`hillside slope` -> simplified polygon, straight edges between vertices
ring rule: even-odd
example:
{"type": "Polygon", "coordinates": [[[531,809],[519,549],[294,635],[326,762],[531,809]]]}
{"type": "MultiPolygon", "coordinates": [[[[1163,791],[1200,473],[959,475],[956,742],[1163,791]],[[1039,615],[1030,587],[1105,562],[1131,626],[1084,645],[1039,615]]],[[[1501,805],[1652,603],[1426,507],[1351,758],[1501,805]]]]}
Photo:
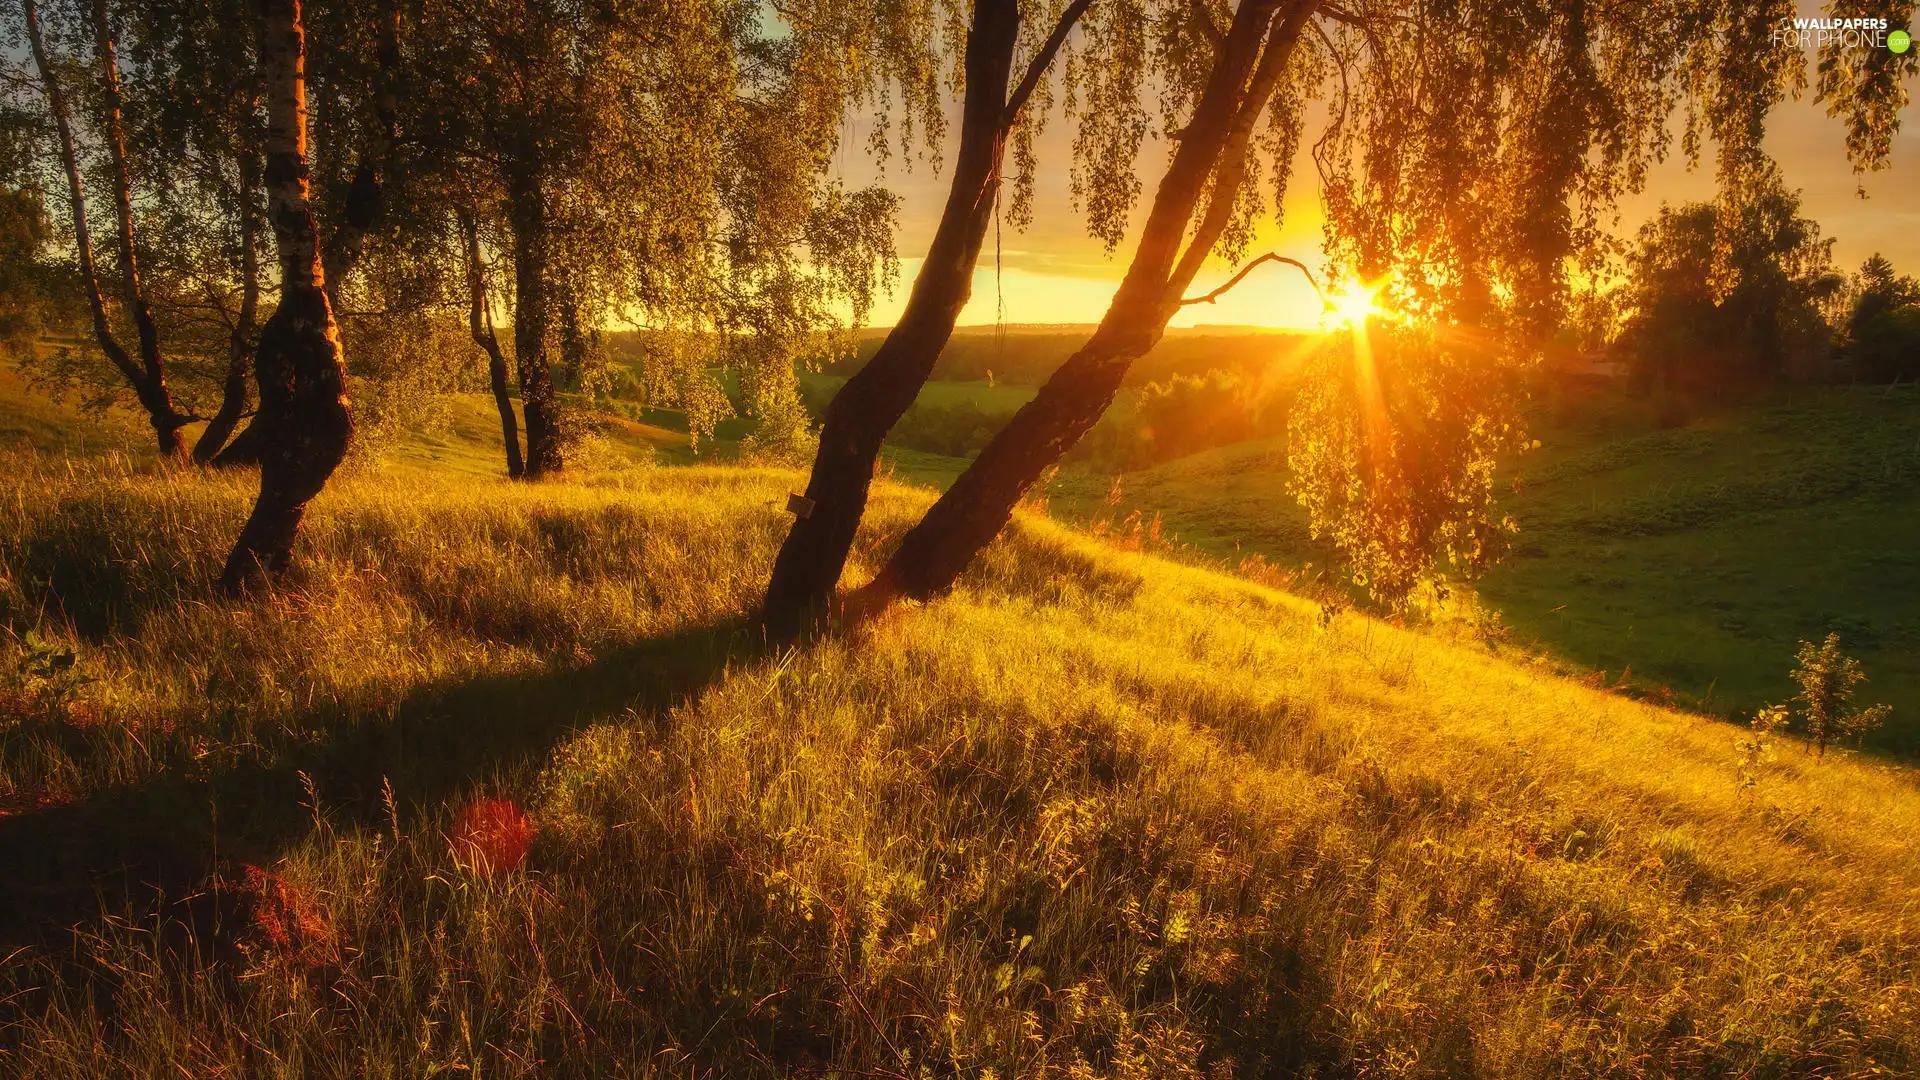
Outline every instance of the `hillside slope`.
{"type": "MultiPolygon", "coordinates": [[[[1542,448],[1509,470],[1519,489],[1501,495],[1521,527],[1511,557],[1476,586],[1481,602],[1502,614],[1518,645],[1547,650],[1581,670],[1606,672],[1606,680],[1726,715],[1742,714],[1795,693],[1788,676],[1797,642],[1838,632],[1872,677],[1862,693],[1894,705],[1894,715],[1871,745],[1906,757],[1920,755],[1920,557],[1920,389],[1896,388],[1812,390],[1797,400],[1735,411],[1682,428],[1646,432],[1612,422],[1582,427],[1541,423],[1542,448]]],[[[1117,500],[1109,500],[1111,481],[1063,473],[1054,489],[1056,512],[1075,519],[1160,514],[1166,535],[1229,563],[1254,552],[1282,565],[1331,564],[1330,552],[1309,540],[1305,515],[1289,492],[1284,439],[1214,449],[1120,478],[1117,500]]]]}
{"type": "MultiPolygon", "coordinates": [[[[284,595],[233,606],[211,602],[206,587],[247,502],[246,482],[16,457],[0,494],[0,616],[11,630],[1,740],[0,1072],[10,1076],[196,1075],[1259,1076],[1890,1076],[1920,1067],[1920,787],[1912,770],[1844,753],[1815,761],[1795,746],[1743,773],[1727,727],[1580,686],[1545,672],[1226,577],[1107,548],[1043,519],[1023,518],[952,596],[794,651],[758,649],[738,621],[764,579],[796,473],[730,468],[639,469],[540,488],[410,471],[349,475],[320,498],[301,551],[306,579],[284,595]],[[73,646],[72,669],[34,659],[73,646]]],[[[863,574],[928,496],[883,485],[853,571],[863,574]]]]}

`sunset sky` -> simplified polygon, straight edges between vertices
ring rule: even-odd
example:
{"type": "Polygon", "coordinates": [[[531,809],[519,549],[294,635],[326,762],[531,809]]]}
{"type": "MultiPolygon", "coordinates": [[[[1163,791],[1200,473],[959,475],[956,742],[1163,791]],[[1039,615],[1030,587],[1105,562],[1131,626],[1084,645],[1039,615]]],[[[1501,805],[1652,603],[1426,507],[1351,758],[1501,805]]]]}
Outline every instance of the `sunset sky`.
{"type": "MultiPolygon", "coordinates": [[[[1004,302],[1007,323],[1093,323],[1100,317],[1124,268],[1165,159],[1166,143],[1150,139],[1141,156],[1143,192],[1127,241],[1110,257],[1087,234],[1068,194],[1068,125],[1055,118],[1043,140],[1034,226],[1025,233],[1002,230],[999,285],[996,291],[995,242],[990,233],[975,276],[973,298],[960,321],[964,326],[996,323],[996,297],[1004,302]]],[[[1905,110],[1889,169],[1856,176],[1845,159],[1843,129],[1809,94],[1777,109],[1766,145],[1782,166],[1788,186],[1802,191],[1804,214],[1820,222],[1823,236],[1834,238],[1836,264],[1849,272],[1874,251],[1886,254],[1903,272],[1920,274],[1920,135],[1913,106],[1905,110]]],[[[1318,325],[1320,307],[1304,280],[1291,268],[1269,265],[1213,305],[1195,305],[1177,316],[1172,325],[1235,324],[1293,327],[1318,325]]],[[[889,326],[899,314],[944,202],[948,177],[921,162],[909,173],[896,160],[884,180],[903,196],[899,242],[903,276],[891,299],[881,299],[872,324],[889,326]]],[[[1320,190],[1310,159],[1303,150],[1295,166],[1283,227],[1268,222],[1253,252],[1272,250],[1320,266],[1320,190]]],[[[1654,172],[1647,191],[1622,205],[1620,230],[1629,235],[1665,201],[1679,203],[1712,197],[1711,161],[1689,172],[1675,139],[1674,155],[1654,172]]],[[[875,176],[872,168],[850,153],[840,169],[848,183],[863,184],[875,176]]],[[[1196,293],[1224,281],[1233,269],[1214,259],[1196,283],[1196,293]]],[[[863,131],[848,142],[863,143],[863,131]]]]}

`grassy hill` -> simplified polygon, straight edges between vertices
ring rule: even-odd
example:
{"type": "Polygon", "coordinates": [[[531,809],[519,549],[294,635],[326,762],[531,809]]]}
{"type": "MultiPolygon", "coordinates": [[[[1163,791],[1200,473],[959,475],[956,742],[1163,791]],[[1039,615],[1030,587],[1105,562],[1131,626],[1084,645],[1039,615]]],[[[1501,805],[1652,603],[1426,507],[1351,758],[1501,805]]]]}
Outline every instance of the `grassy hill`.
{"type": "MultiPolygon", "coordinates": [[[[1911,769],[1842,752],[1817,761],[1789,742],[1774,759],[1744,766],[1726,727],[1557,677],[1545,667],[1343,613],[1236,578],[1110,548],[1043,518],[1024,516],[950,597],[793,651],[759,648],[740,620],[764,579],[798,473],[733,467],[621,468],[537,488],[446,470],[361,465],[317,500],[291,589],[244,604],[215,603],[208,586],[249,499],[248,478],[159,473],[124,458],[14,453],[0,482],[0,866],[0,1072],[8,1076],[722,1075],[729,1076],[1894,1076],[1920,1069],[1920,790],[1911,769]]],[[[852,572],[866,574],[929,496],[883,483],[852,572]]]]}
{"type": "MultiPolygon", "coordinates": [[[[1502,496],[1521,527],[1513,556],[1477,586],[1480,602],[1500,613],[1515,645],[1547,651],[1582,672],[1605,672],[1605,680],[1730,716],[1790,697],[1788,676],[1796,643],[1837,631],[1872,677],[1863,692],[1894,705],[1896,713],[1872,745],[1906,756],[1920,754],[1920,508],[1920,389],[1898,388],[1816,390],[1793,400],[1717,415],[1686,427],[1652,431],[1616,417],[1536,424],[1543,448],[1509,470],[1516,488],[1502,496]]],[[[1304,514],[1288,491],[1284,439],[1227,446],[1119,478],[1063,473],[1052,488],[1054,512],[1078,520],[1160,515],[1164,537],[1229,565],[1254,552],[1284,566],[1329,565],[1332,553],[1310,542],[1304,514]]],[[[914,475],[937,478],[937,471],[922,464],[914,475]]]]}

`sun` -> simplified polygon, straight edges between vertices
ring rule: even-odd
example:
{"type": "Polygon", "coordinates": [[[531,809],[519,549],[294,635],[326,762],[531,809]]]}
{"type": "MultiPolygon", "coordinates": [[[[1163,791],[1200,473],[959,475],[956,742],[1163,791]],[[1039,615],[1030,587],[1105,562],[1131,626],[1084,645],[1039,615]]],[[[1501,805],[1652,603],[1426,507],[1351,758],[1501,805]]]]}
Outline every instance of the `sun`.
{"type": "Polygon", "coordinates": [[[1358,328],[1362,328],[1368,318],[1382,313],[1376,301],[1381,285],[1368,286],[1361,283],[1356,283],[1344,293],[1334,298],[1331,302],[1329,314],[1340,322],[1358,328]]]}

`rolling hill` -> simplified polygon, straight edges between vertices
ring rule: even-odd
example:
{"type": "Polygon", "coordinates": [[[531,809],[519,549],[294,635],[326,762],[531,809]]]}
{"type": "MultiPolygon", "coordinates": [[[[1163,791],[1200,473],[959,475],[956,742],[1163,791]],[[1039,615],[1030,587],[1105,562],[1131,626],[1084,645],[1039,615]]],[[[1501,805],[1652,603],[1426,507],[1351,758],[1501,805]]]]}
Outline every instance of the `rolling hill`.
{"type": "MultiPolygon", "coordinates": [[[[1819,389],[1785,401],[1723,412],[1689,426],[1657,430],[1609,421],[1536,423],[1542,448],[1508,470],[1514,487],[1502,499],[1520,526],[1512,556],[1477,585],[1478,602],[1501,616],[1505,637],[1525,650],[1548,652],[1573,672],[1723,715],[1741,715],[1795,692],[1787,676],[1797,642],[1838,632],[1872,677],[1863,692],[1896,708],[1872,745],[1905,756],[1920,754],[1920,554],[1920,390],[1900,387],[1819,389]]],[[[1280,566],[1330,565],[1333,553],[1310,542],[1304,513],[1288,492],[1284,439],[1223,447],[1118,478],[1063,474],[1052,487],[1055,512],[1074,520],[1160,514],[1164,537],[1228,566],[1256,552],[1280,566]]]]}
{"type": "MultiPolygon", "coordinates": [[[[790,650],[760,646],[742,620],[766,574],[798,474],[773,468],[622,466],[539,487],[422,466],[359,465],[318,499],[300,550],[301,577],[279,595],[224,605],[207,588],[249,498],[248,478],[162,472],[131,457],[16,451],[0,499],[0,615],[7,627],[0,708],[0,1071],[9,1076],[719,1075],[734,1076],[1894,1076],[1920,1068],[1920,789],[1912,768],[1846,752],[1815,759],[1792,741],[1743,753],[1729,727],[1559,676],[1546,664],[1322,606],[1233,576],[1110,546],[1026,513],[951,595],[790,650]]],[[[851,573],[868,572],[929,495],[883,483],[851,573]]]]}

